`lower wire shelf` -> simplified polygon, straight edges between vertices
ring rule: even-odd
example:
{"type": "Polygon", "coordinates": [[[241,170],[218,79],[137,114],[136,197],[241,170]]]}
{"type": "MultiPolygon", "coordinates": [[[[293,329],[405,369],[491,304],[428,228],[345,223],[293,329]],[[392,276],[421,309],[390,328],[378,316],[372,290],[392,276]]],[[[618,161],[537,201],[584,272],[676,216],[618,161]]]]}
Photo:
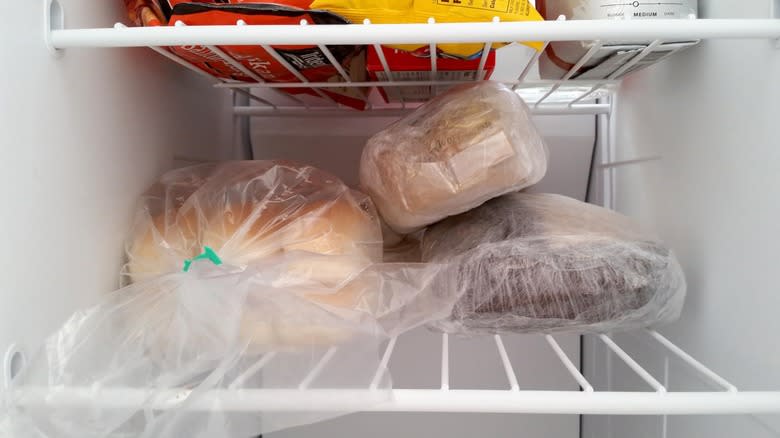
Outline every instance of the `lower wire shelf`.
{"type": "MultiPolygon", "coordinates": [[[[594,389],[551,335],[543,335],[547,343],[581,390],[525,390],[520,388],[502,338],[497,335],[493,337],[507,380],[507,389],[449,389],[449,342],[447,334],[441,337],[441,386],[435,389],[409,389],[377,390],[375,383],[364,389],[338,389],[308,388],[309,384],[326,365],[337,349],[332,347],[310,371],[297,389],[222,389],[199,392],[195,399],[189,399],[190,389],[168,390],[151,393],[146,390],[123,388],[62,388],[54,392],[41,388],[19,388],[21,405],[73,406],[98,404],[105,408],[119,408],[143,405],[154,410],[185,409],[195,411],[206,411],[218,406],[220,410],[240,412],[266,411],[369,412],[455,412],[553,414],[656,415],[745,414],[780,413],[780,391],[741,391],[656,331],[647,330],[644,335],[671,356],[675,356],[718,391],[670,391],[607,335],[595,335],[604,345],[630,368],[651,389],[647,391],[600,391],[594,389]]],[[[378,382],[385,372],[396,342],[394,337],[387,345],[374,381],[378,382]]],[[[272,360],[274,353],[266,353],[253,368],[258,372],[264,364],[272,360]]]]}
{"type": "MultiPolygon", "coordinates": [[[[279,389],[245,390],[218,390],[200,393],[197,400],[187,403],[186,409],[192,411],[207,411],[213,409],[217,402],[220,410],[238,412],[284,412],[305,411],[328,412],[425,412],[620,415],[679,415],[766,414],[780,412],[780,392],[625,392],[474,390],[396,389],[387,393],[383,391],[311,389],[307,390],[279,389]]],[[[114,389],[97,391],[85,388],[71,388],[54,396],[46,396],[46,392],[28,388],[21,404],[32,405],[45,403],[49,406],[65,406],[93,405],[97,402],[105,409],[118,408],[143,404],[154,411],[180,408],[190,391],[167,391],[156,394],[150,403],[148,393],[140,390],[114,389]]]]}

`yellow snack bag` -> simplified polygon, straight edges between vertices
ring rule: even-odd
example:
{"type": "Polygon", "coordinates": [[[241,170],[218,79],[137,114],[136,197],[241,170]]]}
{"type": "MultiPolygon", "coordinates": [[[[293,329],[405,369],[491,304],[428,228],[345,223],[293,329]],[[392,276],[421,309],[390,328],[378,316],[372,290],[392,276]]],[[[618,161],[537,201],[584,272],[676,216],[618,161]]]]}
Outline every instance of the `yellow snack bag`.
{"type": "MultiPolygon", "coordinates": [[[[481,22],[491,21],[493,17],[499,17],[501,21],[544,21],[542,17],[527,0],[314,0],[310,8],[327,10],[342,16],[354,23],[361,23],[367,17],[373,24],[426,23],[429,17],[433,17],[438,23],[481,22]]],[[[479,54],[485,44],[478,43],[444,43],[436,46],[447,55],[467,59],[479,54]]],[[[408,51],[414,51],[428,46],[422,43],[407,45],[387,45],[391,47],[408,51]]],[[[539,42],[524,42],[522,43],[540,51],[543,44],[539,42]]],[[[493,48],[502,47],[508,43],[494,43],[493,48]]]]}

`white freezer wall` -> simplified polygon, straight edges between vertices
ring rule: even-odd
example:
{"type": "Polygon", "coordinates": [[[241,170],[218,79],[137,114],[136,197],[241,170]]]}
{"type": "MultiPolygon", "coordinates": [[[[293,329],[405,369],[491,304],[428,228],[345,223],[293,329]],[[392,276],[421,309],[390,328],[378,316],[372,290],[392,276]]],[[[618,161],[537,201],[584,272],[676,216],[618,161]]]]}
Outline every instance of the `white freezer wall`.
{"type": "MultiPolygon", "coordinates": [[[[0,192],[0,241],[4,247],[0,252],[0,357],[13,342],[30,354],[51,331],[60,326],[73,311],[94,302],[100,295],[116,288],[123,255],[123,239],[131,219],[136,198],[160,174],[173,166],[175,154],[191,157],[217,158],[231,153],[232,121],[228,107],[230,94],[209,89],[208,83],[147,49],[70,49],[54,57],[43,44],[44,1],[1,2],[0,7],[0,192]]],[[[121,0],[60,0],[68,27],[104,27],[125,19],[121,0]]]]}
{"type": "MultiPolygon", "coordinates": [[[[780,232],[780,53],[773,41],[755,41],[710,41],[626,79],[619,90],[613,123],[617,133],[613,148],[615,161],[660,156],[661,160],[615,169],[615,209],[638,218],[656,228],[677,253],[687,276],[689,292],[681,320],[660,332],[743,390],[780,390],[780,345],[775,338],[780,331],[780,286],[777,279],[780,232]]],[[[780,417],[719,417],[605,417],[585,416],[583,423],[583,438],[661,437],[762,438],[780,436],[780,417]]],[[[639,388],[640,383],[616,360],[608,360],[606,351],[586,338],[584,366],[586,374],[598,386],[622,390],[639,388]]],[[[652,355],[632,337],[619,337],[641,363],[673,388],[699,390],[706,388],[674,361],[664,364],[662,355],[652,355]]],[[[769,17],[770,0],[738,1],[700,0],[700,11],[706,18],[769,17]]]]}

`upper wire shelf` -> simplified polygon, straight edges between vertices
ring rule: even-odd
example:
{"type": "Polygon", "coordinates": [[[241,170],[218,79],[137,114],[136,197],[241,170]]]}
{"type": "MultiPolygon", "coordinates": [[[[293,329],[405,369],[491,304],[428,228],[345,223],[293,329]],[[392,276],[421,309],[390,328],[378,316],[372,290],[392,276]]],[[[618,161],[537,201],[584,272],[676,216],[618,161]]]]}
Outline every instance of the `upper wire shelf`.
{"type": "Polygon", "coordinates": [[[362,24],[323,26],[285,25],[181,26],[130,28],[107,28],[51,30],[49,38],[53,47],[59,49],[74,47],[139,47],[195,44],[206,45],[300,45],[313,43],[327,45],[352,44],[410,44],[428,41],[441,43],[499,41],[557,41],[600,40],[609,41],[632,40],[684,40],[725,38],[748,39],[780,39],[780,19],[714,19],[674,20],[660,19],[656,20],[584,20],[564,21],[463,23],[407,24],[362,24]]]}
{"type": "MultiPolygon", "coordinates": [[[[149,47],[171,60],[213,80],[216,87],[232,89],[250,98],[255,104],[235,108],[235,114],[244,116],[267,115],[310,116],[343,115],[345,107],[335,102],[323,91],[333,87],[439,87],[468,81],[437,80],[433,75],[430,80],[403,81],[395,79],[380,47],[384,44],[402,44],[425,43],[431,46],[431,71],[437,72],[436,44],[457,42],[484,43],[488,49],[492,42],[525,41],[543,41],[545,46],[554,41],[593,41],[592,46],[560,80],[545,81],[529,79],[529,74],[538,62],[540,51],[531,57],[512,81],[504,81],[526,100],[535,114],[602,114],[610,112],[610,105],[592,102],[600,94],[609,94],[620,81],[620,77],[652,53],[655,48],[665,42],[726,38],[780,40],[780,19],[624,20],[587,20],[567,21],[562,17],[557,21],[528,22],[446,23],[410,24],[372,24],[367,20],[362,24],[322,26],[294,25],[247,25],[239,20],[235,25],[187,26],[178,21],[175,26],[130,28],[118,22],[113,28],[81,29],[50,29],[46,36],[48,44],[55,49],[78,47],[149,47]],[[218,46],[231,45],[260,45],[279,61],[280,57],[271,45],[317,45],[328,58],[332,58],[328,45],[348,44],[374,46],[388,80],[354,82],[343,70],[339,69],[343,82],[308,82],[290,63],[280,62],[301,82],[295,83],[269,83],[221,50],[218,46]],[[615,41],[649,41],[648,45],[628,62],[604,79],[579,80],[574,77],[577,71],[590,60],[603,44],[615,41]],[[201,45],[256,82],[237,82],[211,76],[170,51],[165,46],[201,45]],[[284,104],[267,97],[280,88],[311,88],[330,105],[312,105],[308,101],[287,94],[284,104]],[[266,92],[262,97],[252,92],[263,88],[266,92]]],[[[415,106],[402,100],[398,105],[386,104],[377,100],[369,101],[367,109],[378,109],[385,112],[370,111],[371,115],[397,115],[415,106]]],[[[478,69],[472,80],[483,80],[487,50],[483,50],[478,69]]]]}

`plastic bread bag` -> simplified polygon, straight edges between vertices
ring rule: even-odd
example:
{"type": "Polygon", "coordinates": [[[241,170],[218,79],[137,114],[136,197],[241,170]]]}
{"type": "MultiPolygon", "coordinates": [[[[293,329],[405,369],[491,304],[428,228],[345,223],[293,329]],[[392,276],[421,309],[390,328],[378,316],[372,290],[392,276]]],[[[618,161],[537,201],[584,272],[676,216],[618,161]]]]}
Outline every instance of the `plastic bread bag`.
{"type": "Polygon", "coordinates": [[[456,87],[430,101],[369,139],[362,153],[359,172],[361,188],[369,194],[389,227],[401,234],[412,232],[446,217],[467,211],[494,197],[530,186],[542,179],[547,170],[547,152],[545,144],[533,123],[527,106],[512,90],[496,82],[485,81],[456,87]]]}
{"type": "Polygon", "coordinates": [[[101,304],[74,315],[62,328],[48,339],[44,348],[13,382],[20,391],[12,392],[11,415],[14,422],[26,421],[46,437],[94,437],[111,436],[174,437],[251,436],[344,414],[324,408],[322,402],[308,405],[299,388],[353,390],[354,402],[368,405],[389,399],[390,375],[384,374],[374,391],[368,390],[379,367],[380,328],[369,320],[342,318],[283,288],[257,280],[282,265],[240,271],[226,266],[209,266],[210,261],[196,261],[188,273],[169,274],[116,291],[101,304]],[[265,318],[277,319],[294,314],[293,309],[307,316],[286,320],[288,335],[281,335],[291,346],[263,344],[267,335],[265,318]],[[253,388],[276,391],[268,395],[253,393],[253,388]],[[312,344],[299,344],[312,331],[312,344]],[[324,343],[321,336],[343,336],[324,343]],[[326,366],[316,373],[316,366],[325,360],[326,366]],[[283,308],[278,314],[261,314],[283,308]]]}
{"type": "Polygon", "coordinates": [[[427,229],[423,238],[422,251],[424,260],[450,264],[438,279],[434,288],[442,294],[449,294],[452,287],[466,288],[449,317],[431,324],[437,330],[464,335],[509,332],[604,332],[662,324],[676,319],[681,312],[686,288],[684,275],[673,253],[656,239],[643,233],[628,218],[603,208],[558,195],[514,193],[492,200],[465,214],[447,219],[427,229]]]}
{"type": "MultiPolygon", "coordinates": [[[[312,8],[327,10],[345,17],[354,23],[361,23],[367,18],[374,24],[427,23],[430,17],[438,23],[480,22],[490,22],[497,16],[502,22],[515,21],[543,21],[542,17],[527,0],[500,0],[487,2],[470,0],[453,2],[424,0],[314,0],[311,4],[312,8]]],[[[480,55],[485,43],[480,42],[448,43],[437,44],[437,48],[443,56],[465,59],[470,59],[480,55]]],[[[418,55],[429,56],[429,42],[415,44],[387,45],[390,47],[412,52],[418,55]]],[[[525,44],[538,50],[542,50],[543,44],[539,42],[526,42],[525,44]]],[[[493,43],[492,48],[501,47],[507,43],[493,43]]]]}
{"type": "Polygon", "coordinates": [[[424,293],[437,275],[433,265],[397,265],[376,263],[381,256],[380,228],[369,199],[319,169],[287,162],[255,161],[204,165],[170,171],[144,195],[128,245],[129,258],[123,278],[129,285],[106,296],[98,305],[76,313],[46,341],[45,345],[14,380],[0,407],[0,435],[75,437],[134,436],[162,438],[231,436],[247,437],[343,415],[390,399],[391,378],[381,364],[381,347],[389,337],[450,313],[454,302],[450,295],[424,293]],[[333,404],[332,390],[348,391],[349,400],[333,404]]]}

